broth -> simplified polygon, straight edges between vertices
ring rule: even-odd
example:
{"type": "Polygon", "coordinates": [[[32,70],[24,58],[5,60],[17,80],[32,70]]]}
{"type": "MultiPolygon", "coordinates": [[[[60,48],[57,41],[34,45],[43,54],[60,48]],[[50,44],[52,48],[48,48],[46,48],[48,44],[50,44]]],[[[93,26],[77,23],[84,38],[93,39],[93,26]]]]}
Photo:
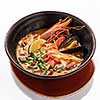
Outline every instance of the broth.
{"type": "MultiPolygon", "coordinates": [[[[29,33],[18,42],[18,45],[16,49],[16,54],[18,61],[23,68],[27,71],[34,74],[41,75],[55,76],[62,75],[69,73],[77,69],[80,64],[81,64],[83,60],[83,56],[84,54],[82,50],[77,52],[68,53],[67,51],[71,50],[72,49],[80,48],[81,46],[82,45],[78,42],[77,38],[73,38],[70,32],[70,29],[74,29],[78,30],[83,28],[83,26],[73,27],[66,28],[67,26],[62,23],[68,23],[69,19],[68,20],[64,22],[62,21],[55,24],[55,25],[48,29],[45,28],[33,31],[29,33]],[[60,25],[59,24],[64,26],[58,27],[60,25]],[[71,37],[72,39],[69,38],[71,37]]],[[[71,22],[71,19],[70,20],[71,22]]]]}

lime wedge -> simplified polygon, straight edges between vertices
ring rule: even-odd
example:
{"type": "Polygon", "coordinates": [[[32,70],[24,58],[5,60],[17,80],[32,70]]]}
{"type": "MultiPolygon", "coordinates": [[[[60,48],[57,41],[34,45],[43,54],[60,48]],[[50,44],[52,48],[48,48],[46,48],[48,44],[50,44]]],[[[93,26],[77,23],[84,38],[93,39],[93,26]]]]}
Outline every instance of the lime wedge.
{"type": "Polygon", "coordinates": [[[40,50],[40,48],[46,41],[43,39],[39,39],[34,41],[33,41],[29,48],[29,53],[33,53],[37,51],[39,48],[40,50]]]}

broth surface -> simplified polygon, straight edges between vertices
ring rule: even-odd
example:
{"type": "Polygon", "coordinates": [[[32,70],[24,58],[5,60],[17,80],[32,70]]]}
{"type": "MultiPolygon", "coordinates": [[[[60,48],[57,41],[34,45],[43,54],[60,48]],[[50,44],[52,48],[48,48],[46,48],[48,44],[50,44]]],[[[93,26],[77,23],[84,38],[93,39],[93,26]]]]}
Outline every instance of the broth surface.
{"type": "MultiPolygon", "coordinates": [[[[54,26],[53,26],[49,29],[44,28],[42,29],[36,30],[32,32],[29,33],[18,42],[18,45],[16,49],[16,54],[18,61],[23,68],[24,69],[29,72],[32,73],[39,75],[43,75],[54,76],[63,75],[71,72],[77,69],[80,64],[82,63],[84,54],[82,51],[74,52],[70,53],[66,52],[71,49],[75,49],[76,48],[81,47],[81,45],[77,40],[77,38],[68,39],[71,37],[70,28],[64,30],[64,29],[62,26],[59,30],[59,27],[55,25],[54,26]],[[55,28],[53,29],[52,27],[53,27],[55,28]],[[66,40],[69,39],[69,41],[66,40]]],[[[80,27],[72,27],[73,29],[76,28],[76,29],[79,28],[81,29],[81,25],[80,27]]],[[[63,24],[59,22],[58,24],[63,24]]]]}

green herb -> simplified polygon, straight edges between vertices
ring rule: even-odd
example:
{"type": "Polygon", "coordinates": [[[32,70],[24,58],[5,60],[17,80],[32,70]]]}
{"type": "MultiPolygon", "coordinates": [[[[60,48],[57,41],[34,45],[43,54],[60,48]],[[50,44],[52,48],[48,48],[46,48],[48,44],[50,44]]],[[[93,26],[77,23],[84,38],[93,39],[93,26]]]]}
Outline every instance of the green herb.
{"type": "Polygon", "coordinates": [[[41,69],[45,69],[45,65],[44,67],[43,63],[39,62],[38,65],[40,68],[41,69]]]}
{"type": "Polygon", "coordinates": [[[26,62],[27,64],[32,65],[32,62],[34,61],[30,60],[26,60],[25,64],[26,62]]]}
{"type": "Polygon", "coordinates": [[[29,54],[31,55],[27,57],[26,63],[30,65],[32,65],[33,60],[35,63],[36,61],[36,65],[34,66],[33,67],[33,73],[35,69],[40,69],[42,73],[40,74],[45,75],[46,75],[47,71],[50,67],[51,66],[47,63],[43,61],[43,57],[45,52],[43,51],[45,50],[38,50],[37,52],[33,54],[34,53],[29,54]]]}
{"type": "Polygon", "coordinates": [[[47,63],[45,64],[46,66],[47,71],[50,67],[50,64],[47,63]]]}
{"type": "Polygon", "coordinates": [[[33,54],[37,57],[43,57],[45,53],[45,51],[41,49],[39,51],[38,49],[36,53],[33,54]]]}
{"type": "Polygon", "coordinates": [[[33,70],[34,69],[38,69],[38,66],[34,66],[33,70]]]}
{"type": "Polygon", "coordinates": [[[42,70],[42,73],[40,74],[45,75],[47,74],[47,71],[46,70],[42,70]]]}
{"type": "Polygon", "coordinates": [[[41,69],[36,65],[33,67],[33,73],[41,69]]]}
{"type": "Polygon", "coordinates": [[[64,71],[63,67],[60,67],[56,69],[56,73],[57,71],[58,73],[62,71],[63,69],[64,71]]]}
{"type": "Polygon", "coordinates": [[[55,71],[59,73],[60,72],[64,70],[65,68],[62,66],[54,65],[56,66],[52,69],[55,71]]]}
{"type": "Polygon", "coordinates": [[[23,58],[19,57],[18,60],[19,62],[23,63],[27,60],[26,59],[24,56],[23,58]]]}
{"type": "Polygon", "coordinates": [[[55,70],[52,69],[48,69],[52,72],[55,70]]]}

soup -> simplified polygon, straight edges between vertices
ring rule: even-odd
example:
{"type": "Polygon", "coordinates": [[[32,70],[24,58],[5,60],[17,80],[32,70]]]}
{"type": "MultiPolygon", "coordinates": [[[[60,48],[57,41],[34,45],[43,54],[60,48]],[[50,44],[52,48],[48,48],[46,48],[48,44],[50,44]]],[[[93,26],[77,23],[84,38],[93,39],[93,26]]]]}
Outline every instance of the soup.
{"type": "MultiPolygon", "coordinates": [[[[33,31],[29,33],[19,41],[16,50],[16,55],[19,63],[23,68],[24,69],[29,72],[35,74],[40,75],[55,76],[67,74],[77,69],[80,64],[81,64],[84,59],[84,56],[83,47],[80,43],[79,41],[79,37],[76,35],[71,34],[70,30],[80,30],[85,27],[83,26],[79,26],[71,27],[67,26],[72,22],[72,18],[68,17],[63,20],[61,19],[55,24],[51,27],[49,29],[45,28],[33,31]]],[[[78,32],[74,33],[77,34],[77,33],[78,32]]]]}

